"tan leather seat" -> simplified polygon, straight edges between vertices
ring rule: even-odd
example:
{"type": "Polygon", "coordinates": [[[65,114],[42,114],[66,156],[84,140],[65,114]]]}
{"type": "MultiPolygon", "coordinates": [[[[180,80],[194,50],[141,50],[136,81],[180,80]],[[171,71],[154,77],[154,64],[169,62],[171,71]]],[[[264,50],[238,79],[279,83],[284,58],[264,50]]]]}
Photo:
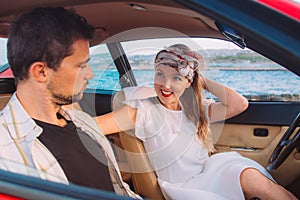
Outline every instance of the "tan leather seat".
{"type": "MultiPolygon", "coordinates": [[[[153,199],[164,199],[163,195],[159,186],[156,175],[152,168],[149,160],[146,154],[145,155],[145,150],[142,141],[132,135],[134,130],[130,131],[122,132],[119,133],[121,143],[123,147],[126,152],[126,156],[132,171],[132,179],[135,192],[146,198],[153,199]]],[[[129,98],[134,99],[152,96],[155,94],[153,88],[139,88],[139,89],[130,94],[129,98]]],[[[113,105],[113,109],[117,109],[122,105],[122,101],[126,99],[124,91],[119,91],[114,97],[113,105]]],[[[128,100],[128,95],[126,95],[126,96],[128,100]]]]}
{"type": "Polygon", "coordinates": [[[12,95],[13,94],[1,94],[0,97],[0,110],[2,110],[6,105],[10,99],[12,95]]]}

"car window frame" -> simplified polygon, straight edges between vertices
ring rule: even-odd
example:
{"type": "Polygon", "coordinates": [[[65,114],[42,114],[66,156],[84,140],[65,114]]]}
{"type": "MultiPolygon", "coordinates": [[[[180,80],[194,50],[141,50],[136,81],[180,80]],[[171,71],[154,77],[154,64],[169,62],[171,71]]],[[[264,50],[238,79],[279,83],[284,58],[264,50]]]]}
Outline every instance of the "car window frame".
{"type": "Polygon", "coordinates": [[[30,199],[85,199],[92,199],[96,200],[101,199],[110,199],[129,200],[134,198],[118,195],[112,192],[85,187],[73,184],[66,184],[55,182],[50,181],[39,178],[11,172],[0,169],[0,193],[13,196],[14,197],[18,197],[30,199]]]}

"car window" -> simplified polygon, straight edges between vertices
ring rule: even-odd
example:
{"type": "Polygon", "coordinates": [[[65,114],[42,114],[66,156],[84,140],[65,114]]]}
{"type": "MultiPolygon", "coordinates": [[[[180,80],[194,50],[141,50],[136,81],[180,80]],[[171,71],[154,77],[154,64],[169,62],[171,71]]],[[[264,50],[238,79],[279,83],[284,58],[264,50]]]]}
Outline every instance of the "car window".
{"type": "Polygon", "coordinates": [[[0,78],[13,78],[13,75],[11,69],[9,67],[7,59],[7,38],[0,38],[0,78]]]}
{"type": "MultiPolygon", "coordinates": [[[[96,89],[105,90],[120,90],[120,85],[118,81],[119,79],[119,74],[115,66],[112,58],[109,53],[108,49],[106,45],[99,45],[90,48],[91,59],[89,63],[94,72],[94,78],[90,80],[87,89],[92,89],[92,90],[96,89]]],[[[7,67],[9,67],[7,59],[7,38],[0,38],[0,78],[12,78],[13,76],[11,70],[7,67]]]]}
{"type": "Polygon", "coordinates": [[[7,63],[7,49],[6,45],[7,43],[7,39],[5,38],[0,38],[0,66],[1,66],[7,63]]]}
{"type": "Polygon", "coordinates": [[[94,73],[94,78],[90,80],[89,79],[89,83],[87,87],[88,90],[120,90],[121,87],[119,83],[119,74],[107,47],[106,45],[102,44],[98,45],[90,48],[90,58],[91,58],[89,63],[94,73]]]}
{"type": "Polygon", "coordinates": [[[153,86],[153,78],[154,76],[153,65],[155,54],[161,49],[176,43],[184,43],[197,51],[205,57],[206,69],[202,73],[206,76],[212,79],[230,87],[236,90],[243,95],[250,101],[300,101],[300,78],[296,75],[285,68],[265,57],[247,48],[242,49],[230,42],[218,39],[207,38],[177,39],[160,39],[124,42],[122,44],[128,57],[130,63],[138,85],[144,85],[153,86]]]}

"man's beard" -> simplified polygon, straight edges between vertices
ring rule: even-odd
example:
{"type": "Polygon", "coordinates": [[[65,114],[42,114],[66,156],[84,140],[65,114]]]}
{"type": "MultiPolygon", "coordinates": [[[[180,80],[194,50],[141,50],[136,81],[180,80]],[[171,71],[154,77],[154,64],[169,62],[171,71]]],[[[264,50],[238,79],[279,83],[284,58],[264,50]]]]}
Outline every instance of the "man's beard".
{"type": "Polygon", "coordinates": [[[81,100],[82,96],[82,92],[79,92],[79,93],[67,96],[60,93],[56,93],[52,83],[51,83],[49,84],[48,84],[47,88],[50,92],[53,99],[52,98],[53,103],[59,106],[68,105],[72,104],[73,102],[77,102],[81,100]]]}
{"type": "Polygon", "coordinates": [[[66,96],[61,94],[57,94],[52,92],[53,100],[53,102],[57,105],[61,106],[65,105],[69,105],[73,103],[73,102],[77,102],[81,100],[82,96],[82,94],[80,93],[70,96],[66,96]]]}

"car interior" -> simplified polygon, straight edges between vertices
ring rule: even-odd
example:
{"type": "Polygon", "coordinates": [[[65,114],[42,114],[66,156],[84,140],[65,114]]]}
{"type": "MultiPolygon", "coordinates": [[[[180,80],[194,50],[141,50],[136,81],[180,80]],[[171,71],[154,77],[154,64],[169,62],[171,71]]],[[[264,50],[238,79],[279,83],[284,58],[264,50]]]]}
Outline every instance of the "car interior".
{"type": "MultiPolygon", "coordinates": [[[[37,6],[61,6],[74,9],[96,28],[95,38],[90,43],[91,47],[101,44],[106,45],[112,58],[120,77],[119,83],[122,88],[138,86],[133,73],[131,73],[131,65],[122,46],[121,42],[145,39],[195,37],[212,38],[231,41],[242,48],[247,47],[280,64],[299,76],[300,72],[299,66],[300,52],[292,46],[300,43],[297,39],[296,31],[290,31],[299,27],[299,23],[258,3],[238,1],[234,3],[229,1],[216,1],[221,7],[204,0],[201,5],[191,1],[152,0],[154,1],[138,0],[129,1],[119,0],[110,1],[106,0],[39,0],[28,0],[26,1],[7,1],[4,6],[0,7],[0,37],[6,38],[8,34],[8,28],[14,16],[21,12],[37,6]],[[279,30],[286,35],[280,39],[287,42],[283,44],[278,41],[276,32],[281,23],[287,27],[279,30]],[[274,37],[268,37],[271,31],[274,37]],[[250,9],[258,11],[253,13],[250,9]],[[269,15],[273,19],[267,19],[269,15]]],[[[256,161],[267,168],[276,181],[300,198],[300,148],[299,143],[300,99],[292,102],[277,101],[273,102],[257,101],[249,101],[249,108],[241,114],[223,122],[211,124],[211,131],[216,134],[215,147],[218,152],[236,151],[243,155],[256,161]],[[270,166],[270,158],[280,141],[290,148],[284,147],[284,155],[277,151],[281,160],[275,159],[271,160],[274,165],[270,166]],[[294,138],[291,142],[288,138],[294,138]]],[[[114,148],[118,163],[120,167],[124,181],[128,183],[135,192],[146,198],[153,199],[164,199],[153,170],[148,159],[142,142],[127,132],[121,132],[108,136],[114,148]]],[[[85,91],[83,99],[73,105],[75,109],[83,110],[93,116],[104,114],[121,106],[122,100],[126,99],[122,91],[116,90],[89,89],[85,91]]],[[[15,90],[13,77],[0,78],[0,109],[4,107],[15,90]]],[[[137,98],[142,98],[153,94],[150,90],[136,92],[137,98]]],[[[52,186],[46,185],[42,190],[48,190],[52,186]]],[[[0,185],[0,193],[6,192],[0,185]]]]}

